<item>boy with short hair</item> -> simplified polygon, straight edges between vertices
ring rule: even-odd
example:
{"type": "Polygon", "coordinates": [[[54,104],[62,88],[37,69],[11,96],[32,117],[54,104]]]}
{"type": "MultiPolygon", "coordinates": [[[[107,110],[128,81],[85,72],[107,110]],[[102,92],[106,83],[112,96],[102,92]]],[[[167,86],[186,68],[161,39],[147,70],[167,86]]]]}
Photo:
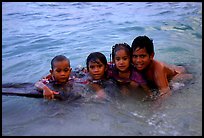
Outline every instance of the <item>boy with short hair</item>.
{"type": "MultiPolygon", "coordinates": [[[[183,67],[179,66],[171,65],[171,66],[164,63],[158,61],[154,59],[154,49],[153,40],[150,39],[146,36],[138,36],[133,40],[131,48],[132,48],[132,61],[137,70],[141,72],[144,76],[148,83],[151,88],[154,88],[159,89],[160,95],[164,94],[170,91],[169,82],[169,80],[176,79],[178,79],[180,75],[180,74],[185,72],[185,70],[183,67]]],[[[188,78],[192,78],[192,75],[190,74],[186,74],[188,78]]]]}
{"type": "Polygon", "coordinates": [[[66,57],[62,55],[58,55],[53,58],[51,62],[51,68],[50,73],[51,73],[48,77],[41,80],[35,83],[35,85],[39,90],[43,91],[44,98],[49,99],[54,99],[56,96],[59,97],[64,100],[64,99],[71,98],[70,95],[74,96],[75,97],[80,97],[80,95],[72,91],[73,87],[73,81],[74,80],[70,79],[70,76],[72,68],[70,66],[70,60],[66,57]],[[56,91],[51,91],[54,90],[56,91]]]}

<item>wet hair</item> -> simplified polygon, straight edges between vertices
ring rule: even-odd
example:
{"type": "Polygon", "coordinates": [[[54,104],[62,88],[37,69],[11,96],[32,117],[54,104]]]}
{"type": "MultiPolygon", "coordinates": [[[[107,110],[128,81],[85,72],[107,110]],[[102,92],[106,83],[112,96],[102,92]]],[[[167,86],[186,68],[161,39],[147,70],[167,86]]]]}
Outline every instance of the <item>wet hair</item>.
{"type": "Polygon", "coordinates": [[[131,47],[126,43],[118,43],[120,44],[115,44],[112,48],[112,61],[114,59],[116,52],[122,49],[126,51],[127,55],[129,55],[131,60],[131,54],[132,54],[131,47]]]}
{"type": "Polygon", "coordinates": [[[93,62],[99,64],[98,60],[104,64],[106,67],[107,63],[107,60],[104,54],[103,54],[99,52],[92,52],[94,53],[90,53],[86,60],[87,71],[88,70],[89,72],[89,68],[88,65],[89,67],[89,62],[93,62]]]}
{"type": "Polygon", "coordinates": [[[68,62],[70,65],[70,61],[66,56],[62,55],[58,55],[54,57],[51,61],[51,68],[53,71],[54,67],[54,63],[61,61],[65,61],[64,60],[68,62]]]}
{"type": "Polygon", "coordinates": [[[149,38],[146,36],[139,36],[137,37],[133,40],[131,48],[132,48],[132,51],[135,51],[137,48],[141,49],[146,48],[146,50],[149,55],[153,53],[154,53],[154,49],[153,40],[149,38]]]}

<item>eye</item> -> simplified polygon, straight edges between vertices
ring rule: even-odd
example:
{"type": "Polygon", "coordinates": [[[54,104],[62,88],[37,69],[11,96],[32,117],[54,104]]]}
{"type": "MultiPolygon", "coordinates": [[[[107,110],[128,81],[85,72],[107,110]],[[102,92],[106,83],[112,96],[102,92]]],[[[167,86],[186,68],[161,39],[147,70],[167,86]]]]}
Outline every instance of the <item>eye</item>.
{"type": "Polygon", "coordinates": [[[56,72],[58,72],[58,73],[62,71],[59,69],[57,69],[56,72]]]}
{"type": "Polygon", "coordinates": [[[137,58],[137,55],[132,55],[133,58],[137,58]]]}
{"type": "Polygon", "coordinates": [[[103,68],[101,67],[104,65],[100,64],[98,66],[99,68],[103,68]]]}
{"type": "Polygon", "coordinates": [[[119,58],[115,58],[116,61],[119,61],[121,59],[119,58]]]}
{"type": "Polygon", "coordinates": [[[143,58],[146,56],[144,55],[139,56],[142,58],[143,58]]]}
{"type": "Polygon", "coordinates": [[[93,66],[89,66],[89,68],[93,69],[95,67],[93,66]]]}
{"type": "Polygon", "coordinates": [[[69,70],[69,68],[65,68],[64,71],[64,72],[68,72],[69,70]]]}
{"type": "Polygon", "coordinates": [[[127,60],[129,58],[125,57],[124,56],[123,60],[127,60]]]}

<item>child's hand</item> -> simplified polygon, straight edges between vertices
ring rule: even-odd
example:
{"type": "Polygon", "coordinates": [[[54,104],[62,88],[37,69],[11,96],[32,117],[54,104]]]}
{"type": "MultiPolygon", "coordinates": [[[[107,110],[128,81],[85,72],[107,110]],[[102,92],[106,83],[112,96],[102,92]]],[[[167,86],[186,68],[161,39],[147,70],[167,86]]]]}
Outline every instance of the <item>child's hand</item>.
{"type": "Polygon", "coordinates": [[[46,85],[43,89],[43,94],[45,99],[54,99],[54,95],[57,94],[59,94],[59,92],[57,92],[50,90],[46,85]]]}
{"type": "Polygon", "coordinates": [[[48,76],[43,77],[43,79],[51,80],[52,79],[52,75],[50,74],[46,75],[48,76]]]}
{"type": "Polygon", "coordinates": [[[129,94],[130,96],[130,90],[126,87],[125,86],[121,87],[121,91],[120,89],[122,95],[128,96],[129,94]]]}
{"type": "Polygon", "coordinates": [[[157,99],[157,97],[156,96],[152,94],[153,95],[148,95],[143,98],[142,100],[143,102],[146,101],[153,101],[157,99]]]}
{"type": "Polygon", "coordinates": [[[159,91],[159,96],[162,97],[167,97],[171,95],[171,92],[169,87],[161,89],[159,91]]]}
{"type": "Polygon", "coordinates": [[[169,91],[167,92],[163,93],[165,92],[159,94],[159,98],[161,99],[165,99],[169,97],[169,95],[170,97],[172,93],[173,92],[169,91]]]}
{"type": "Polygon", "coordinates": [[[36,87],[41,90],[43,90],[43,94],[44,98],[49,99],[54,99],[54,94],[59,94],[59,92],[56,92],[49,89],[42,81],[39,81],[35,83],[35,87],[36,87]]]}
{"type": "Polygon", "coordinates": [[[97,94],[96,93],[96,98],[101,99],[105,99],[106,98],[106,94],[104,90],[100,90],[96,92],[97,94]]]}

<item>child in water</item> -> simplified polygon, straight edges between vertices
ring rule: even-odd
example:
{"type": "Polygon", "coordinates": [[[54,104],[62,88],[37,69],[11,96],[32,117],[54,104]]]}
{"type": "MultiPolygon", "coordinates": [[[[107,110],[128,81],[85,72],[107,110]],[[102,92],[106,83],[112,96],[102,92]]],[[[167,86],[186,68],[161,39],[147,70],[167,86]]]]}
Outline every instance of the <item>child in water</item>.
{"type": "Polygon", "coordinates": [[[181,78],[191,79],[193,75],[189,74],[183,74],[185,73],[185,69],[183,67],[179,66],[172,65],[168,65],[162,62],[160,62],[154,59],[154,50],[153,41],[146,36],[139,36],[134,39],[134,40],[131,47],[132,49],[132,61],[136,69],[143,74],[148,83],[149,87],[158,89],[160,93],[160,95],[162,95],[169,92],[170,90],[169,81],[172,80],[177,80],[181,78]]]}
{"type": "Polygon", "coordinates": [[[51,62],[51,68],[50,72],[51,74],[45,79],[43,79],[35,83],[35,86],[41,91],[43,91],[44,98],[49,99],[54,99],[56,95],[57,96],[61,96],[59,97],[64,100],[64,99],[71,98],[73,99],[81,96],[79,94],[75,92],[74,94],[73,89],[73,81],[74,80],[70,79],[70,76],[72,68],[70,66],[70,60],[66,57],[62,55],[58,55],[53,58],[51,62]]]}
{"type": "Polygon", "coordinates": [[[125,43],[121,43],[119,44],[115,44],[112,48],[112,58],[113,62],[110,64],[109,65],[108,76],[116,81],[122,89],[121,93],[128,94],[130,90],[134,90],[139,86],[140,86],[144,89],[148,96],[152,96],[151,95],[150,91],[146,84],[146,82],[143,78],[142,75],[137,72],[130,63],[131,63],[131,53],[132,55],[131,49],[129,45],[125,43]],[[126,89],[129,88],[129,90],[126,89]]]}
{"type": "Polygon", "coordinates": [[[86,60],[86,64],[88,73],[88,78],[86,82],[86,83],[91,89],[92,90],[96,92],[96,96],[100,99],[106,99],[108,95],[109,96],[113,96],[113,92],[114,84],[111,82],[107,80],[107,61],[106,56],[99,52],[94,52],[90,54],[89,55],[86,60]],[[108,90],[108,86],[112,86],[111,91],[108,90]]]}

